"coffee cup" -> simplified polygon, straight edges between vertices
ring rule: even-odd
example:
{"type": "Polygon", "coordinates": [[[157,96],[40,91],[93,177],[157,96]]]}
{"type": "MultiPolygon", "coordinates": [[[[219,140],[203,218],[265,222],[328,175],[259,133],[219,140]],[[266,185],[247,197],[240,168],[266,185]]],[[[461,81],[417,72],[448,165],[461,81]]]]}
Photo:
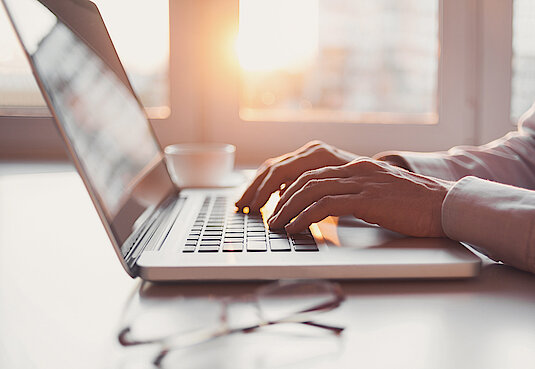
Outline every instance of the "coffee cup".
{"type": "Polygon", "coordinates": [[[167,167],[170,175],[175,184],[180,188],[195,187],[218,187],[225,186],[233,170],[236,150],[235,145],[219,143],[182,143],[167,146],[164,150],[167,167]]]}

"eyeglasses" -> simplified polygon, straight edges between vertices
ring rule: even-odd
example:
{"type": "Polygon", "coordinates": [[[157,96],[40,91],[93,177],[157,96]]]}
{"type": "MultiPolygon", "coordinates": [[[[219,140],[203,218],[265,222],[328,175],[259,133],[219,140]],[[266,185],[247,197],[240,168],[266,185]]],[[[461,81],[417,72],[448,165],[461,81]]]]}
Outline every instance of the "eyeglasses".
{"type": "Polygon", "coordinates": [[[190,347],[225,336],[237,333],[248,333],[266,326],[285,323],[296,323],[323,329],[336,335],[340,335],[345,328],[319,323],[311,319],[320,313],[330,311],[341,305],[345,298],[339,285],[334,283],[318,280],[282,280],[260,287],[252,294],[234,298],[225,298],[216,301],[219,311],[217,322],[213,324],[202,325],[183,331],[169,330],[169,323],[164,332],[158,332],[150,334],[136,333],[136,325],[141,319],[138,315],[125,324],[118,334],[118,339],[121,345],[130,346],[156,344],[160,346],[160,350],[152,362],[155,367],[160,368],[165,357],[172,351],[190,347]],[[247,303],[255,308],[255,320],[233,326],[229,319],[229,306],[241,303],[247,303]]]}

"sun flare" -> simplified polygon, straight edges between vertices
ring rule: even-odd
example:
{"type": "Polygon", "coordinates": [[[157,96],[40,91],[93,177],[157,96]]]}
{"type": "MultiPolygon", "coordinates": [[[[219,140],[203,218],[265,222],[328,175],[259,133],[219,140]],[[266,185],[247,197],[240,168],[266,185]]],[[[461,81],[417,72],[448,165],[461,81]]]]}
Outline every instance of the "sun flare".
{"type": "Polygon", "coordinates": [[[271,71],[285,69],[301,69],[310,63],[316,55],[318,47],[318,0],[240,0],[239,32],[236,44],[236,50],[241,68],[247,71],[271,71]]]}

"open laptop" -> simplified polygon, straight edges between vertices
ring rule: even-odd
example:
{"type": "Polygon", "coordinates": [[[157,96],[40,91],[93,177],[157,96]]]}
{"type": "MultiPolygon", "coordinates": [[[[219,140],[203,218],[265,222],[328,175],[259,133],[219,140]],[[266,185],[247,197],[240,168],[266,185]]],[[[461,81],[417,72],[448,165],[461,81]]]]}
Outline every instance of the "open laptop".
{"type": "Polygon", "coordinates": [[[241,189],[176,189],[166,170],[162,151],[122,66],[97,8],[92,2],[84,0],[2,0],[30,63],[36,79],[74,163],[85,184],[122,265],[131,276],[156,281],[181,280],[236,280],[298,278],[436,278],[469,277],[477,274],[481,260],[457,242],[444,239],[419,239],[409,238],[360,221],[343,218],[330,218],[310,227],[310,231],[295,235],[269,231],[260,215],[236,213],[233,205],[241,189]]]}

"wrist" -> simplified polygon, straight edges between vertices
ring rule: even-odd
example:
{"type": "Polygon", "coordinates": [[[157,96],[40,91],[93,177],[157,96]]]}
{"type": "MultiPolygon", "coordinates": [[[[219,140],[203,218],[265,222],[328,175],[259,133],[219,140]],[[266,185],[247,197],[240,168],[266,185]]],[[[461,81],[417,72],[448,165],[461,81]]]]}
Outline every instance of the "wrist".
{"type": "Polygon", "coordinates": [[[394,166],[410,171],[412,171],[407,161],[402,157],[398,155],[386,155],[384,156],[374,157],[374,159],[382,161],[394,166]]]}

